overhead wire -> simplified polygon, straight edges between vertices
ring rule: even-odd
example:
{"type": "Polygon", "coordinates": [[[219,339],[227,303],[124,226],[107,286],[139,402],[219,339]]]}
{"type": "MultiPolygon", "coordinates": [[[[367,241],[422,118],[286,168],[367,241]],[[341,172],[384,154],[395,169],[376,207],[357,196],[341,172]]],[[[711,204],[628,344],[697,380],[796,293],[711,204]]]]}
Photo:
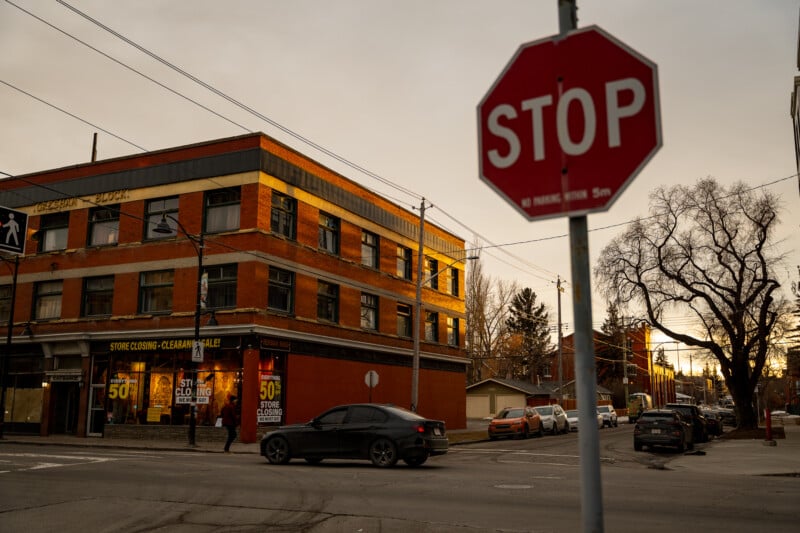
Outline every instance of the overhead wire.
{"type": "MultiPolygon", "coordinates": [[[[169,68],[186,77],[234,105],[327,155],[366,175],[417,199],[422,198],[422,196],[379,175],[347,159],[282,125],[196,77],[174,64],[154,53],[62,0],[57,0],[61,5],[169,68]]],[[[105,53],[21,7],[10,0],[6,0],[7,3],[61,33],[73,39],[114,62],[211,113],[249,132],[252,131],[205,106],[189,98],[105,53]]],[[[555,277],[556,275],[548,270],[523,260],[506,251],[506,247],[566,237],[566,234],[503,244],[493,244],[484,238],[490,244],[484,248],[500,248],[504,253],[534,269],[555,277]]],[[[621,223],[595,228],[589,231],[600,231],[630,224],[630,220],[621,223]]],[[[477,233],[468,226],[440,209],[443,214],[467,230],[477,233]]],[[[545,278],[506,262],[511,267],[549,282],[554,282],[549,278],[545,278]]],[[[796,175],[776,180],[766,185],[777,183],[798,176],[796,175]]],[[[55,108],[85,123],[92,125],[68,112],[55,108]]],[[[110,133],[109,134],[130,144],[132,143],[110,133]]],[[[142,150],[147,151],[138,145],[132,144],[142,150]]],[[[28,95],[40,101],[47,103],[36,97],[28,95]]],[[[405,203],[394,199],[400,203],[405,203]]]]}

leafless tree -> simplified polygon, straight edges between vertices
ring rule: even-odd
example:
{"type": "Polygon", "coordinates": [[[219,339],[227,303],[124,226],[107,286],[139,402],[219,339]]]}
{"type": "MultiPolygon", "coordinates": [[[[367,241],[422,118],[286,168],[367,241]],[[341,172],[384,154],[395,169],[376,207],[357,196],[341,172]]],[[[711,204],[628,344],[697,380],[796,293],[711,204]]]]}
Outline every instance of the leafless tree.
{"type": "Polygon", "coordinates": [[[471,261],[471,268],[468,273],[466,284],[466,349],[473,363],[468,379],[470,384],[492,377],[503,371],[502,364],[508,354],[510,333],[506,324],[509,303],[516,291],[515,284],[492,279],[484,274],[481,260],[471,261]]]}
{"type": "Polygon", "coordinates": [[[772,330],[784,309],[776,294],[779,284],[772,271],[781,259],[774,249],[773,235],[778,219],[778,199],[768,192],[752,190],[740,183],[725,189],[712,178],[698,180],[694,187],[679,186],[657,189],[651,196],[650,217],[637,219],[602,251],[595,273],[600,290],[623,305],[642,306],[653,326],[681,343],[709,350],[719,362],[725,382],[733,398],[740,428],[757,428],[758,418],[753,403],[753,394],[767,359],[772,330]],[[665,318],[669,312],[680,312],[696,321],[699,335],[673,328],[665,318]]]}

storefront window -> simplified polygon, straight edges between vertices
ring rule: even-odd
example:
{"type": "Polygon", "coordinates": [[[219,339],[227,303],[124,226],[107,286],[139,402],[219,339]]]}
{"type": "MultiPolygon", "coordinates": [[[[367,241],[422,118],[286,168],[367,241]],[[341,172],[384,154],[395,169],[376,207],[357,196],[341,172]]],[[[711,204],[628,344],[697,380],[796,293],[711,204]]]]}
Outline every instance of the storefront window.
{"type": "Polygon", "coordinates": [[[191,360],[191,339],[131,341],[110,343],[112,371],[108,377],[99,375],[98,379],[105,379],[106,424],[144,424],[185,425],[189,423],[194,377],[198,378],[194,389],[197,405],[197,423],[201,425],[213,425],[228,397],[239,394],[241,378],[241,362],[238,349],[215,349],[222,343],[220,338],[204,339],[207,346],[204,362],[195,365],[191,360]],[[136,352],[143,348],[163,348],[161,352],[136,352]]]}

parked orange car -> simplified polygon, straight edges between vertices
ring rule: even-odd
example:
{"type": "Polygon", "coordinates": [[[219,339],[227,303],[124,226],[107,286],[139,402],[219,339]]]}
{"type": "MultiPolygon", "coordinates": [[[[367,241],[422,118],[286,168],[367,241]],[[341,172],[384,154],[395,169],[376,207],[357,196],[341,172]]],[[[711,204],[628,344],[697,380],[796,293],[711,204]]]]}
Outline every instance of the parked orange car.
{"type": "Polygon", "coordinates": [[[542,437],[544,429],[541,422],[539,414],[531,407],[525,407],[513,408],[507,407],[500,411],[491,421],[488,428],[488,434],[491,441],[500,437],[512,437],[527,438],[532,434],[542,437]]]}

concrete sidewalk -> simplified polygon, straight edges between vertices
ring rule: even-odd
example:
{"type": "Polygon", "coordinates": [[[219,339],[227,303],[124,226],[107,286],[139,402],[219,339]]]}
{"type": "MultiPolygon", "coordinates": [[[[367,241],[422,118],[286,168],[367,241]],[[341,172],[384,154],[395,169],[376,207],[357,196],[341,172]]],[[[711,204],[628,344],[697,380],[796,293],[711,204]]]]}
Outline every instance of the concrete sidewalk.
{"type": "Polygon", "coordinates": [[[688,452],[668,462],[667,468],[674,470],[681,470],[714,474],[758,475],[783,475],[800,477],[800,425],[789,419],[783,427],[785,438],[773,439],[774,446],[765,440],[755,439],[716,439],[703,448],[704,454],[696,454],[688,452]]]}

